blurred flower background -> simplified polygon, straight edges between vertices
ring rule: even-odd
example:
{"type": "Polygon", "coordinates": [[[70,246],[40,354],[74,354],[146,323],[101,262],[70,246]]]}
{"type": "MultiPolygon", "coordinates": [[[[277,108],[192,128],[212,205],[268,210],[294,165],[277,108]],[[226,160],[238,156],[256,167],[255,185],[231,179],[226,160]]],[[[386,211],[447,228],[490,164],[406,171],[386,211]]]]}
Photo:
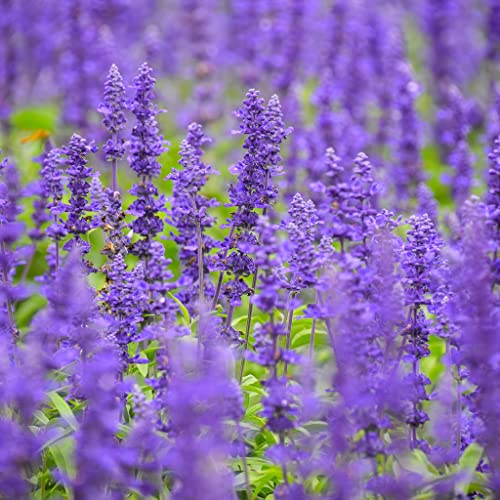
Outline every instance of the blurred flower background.
{"type": "Polygon", "coordinates": [[[73,499],[357,499],[496,498],[500,489],[500,93],[500,1],[493,0],[3,0],[0,15],[0,489],[0,498],[73,499]]]}

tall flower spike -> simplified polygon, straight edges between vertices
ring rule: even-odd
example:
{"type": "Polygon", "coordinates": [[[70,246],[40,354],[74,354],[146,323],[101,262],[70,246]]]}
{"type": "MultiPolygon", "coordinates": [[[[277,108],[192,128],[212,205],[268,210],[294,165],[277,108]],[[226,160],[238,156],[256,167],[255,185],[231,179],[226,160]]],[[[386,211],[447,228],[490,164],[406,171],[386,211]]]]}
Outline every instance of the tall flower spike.
{"type": "Polygon", "coordinates": [[[185,66],[191,68],[191,73],[187,75],[193,83],[193,108],[190,113],[193,119],[203,124],[207,124],[218,118],[220,111],[217,104],[217,94],[218,84],[215,77],[215,57],[216,53],[215,40],[216,35],[215,30],[218,17],[212,15],[217,8],[216,2],[212,0],[181,0],[180,5],[181,21],[183,25],[182,33],[186,33],[185,45],[188,49],[189,53],[185,55],[191,63],[185,66]]]}
{"type": "Polygon", "coordinates": [[[356,157],[354,161],[353,175],[351,177],[349,187],[350,192],[346,201],[347,211],[351,226],[350,228],[352,242],[358,242],[353,251],[354,255],[366,260],[370,249],[369,239],[373,236],[375,228],[373,223],[375,215],[377,215],[377,198],[380,188],[374,177],[374,169],[367,155],[361,152],[356,157]]]}
{"type": "Polygon", "coordinates": [[[275,96],[271,97],[267,107],[264,107],[264,101],[257,90],[251,89],[247,93],[241,109],[235,112],[240,121],[239,132],[247,136],[243,144],[246,151],[243,160],[232,166],[230,172],[238,176],[236,184],[229,187],[230,206],[236,209],[229,220],[230,232],[218,257],[218,267],[222,270],[214,299],[214,306],[217,302],[218,293],[221,289],[223,272],[227,271],[233,273],[233,278],[227,283],[222,291],[233,307],[240,305],[242,296],[250,292],[248,285],[244,281],[244,277],[254,274],[252,289],[255,288],[256,275],[253,261],[248,254],[255,247],[256,239],[253,231],[258,217],[256,209],[262,209],[264,214],[274,203],[277,197],[277,189],[271,179],[280,173],[280,145],[290,132],[284,125],[279,99],[275,96]]]}
{"type": "Polygon", "coordinates": [[[152,70],[145,62],[140,68],[134,82],[135,96],[128,105],[136,119],[129,145],[129,154],[128,159],[130,166],[140,178],[140,182],[132,186],[130,192],[135,198],[127,212],[135,217],[131,224],[132,230],[142,238],[132,244],[131,252],[142,260],[137,266],[148,289],[149,299],[146,303],[144,313],[147,315],[160,316],[166,326],[171,327],[173,310],[171,301],[165,296],[173,286],[167,282],[172,276],[168,268],[170,261],[165,258],[163,245],[154,239],[163,230],[164,222],[158,214],[165,210],[165,200],[152,180],[160,174],[161,168],[158,158],[166,150],[165,143],[160,131],[156,116],[161,112],[153,102],[155,79],[151,76],[152,70]]]}
{"type": "Polygon", "coordinates": [[[488,223],[490,238],[490,242],[492,253],[492,265],[495,285],[500,284],[500,135],[495,140],[492,150],[489,155],[488,186],[488,190],[486,198],[486,202],[488,214],[488,223]]]}
{"type": "Polygon", "coordinates": [[[499,400],[500,392],[498,355],[500,348],[499,324],[500,320],[497,301],[492,291],[493,277],[488,263],[487,248],[487,230],[483,218],[473,212],[464,219],[464,229],[461,252],[461,260],[454,275],[455,302],[458,322],[462,336],[462,361],[470,373],[470,379],[477,387],[469,398],[474,401],[475,412],[482,421],[482,425],[478,426],[478,442],[484,446],[491,470],[490,486],[493,491],[498,491],[500,484],[499,465],[500,467],[500,453],[498,435],[495,431],[500,421],[500,409],[499,400]]]}
{"type": "MultiPolygon", "coordinates": [[[[260,276],[261,285],[258,292],[252,299],[252,303],[268,315],[269,319],[265,322],[256,326],[254,330],[255,342],[254,346],[255,352],[245,353],[246,358],[267,368],[268,372],[267,377],[263,384],[266,390],[266,397],[262,400],[263,406],[262,415],[266,420],[266,425],[270,431],[278,434],[281,442],[267,451],[270,459],[280,464],[286,469],[286,464],[291,458],[288,453],[289,447],[284,445],[285,435],[290,431],[295,428],[298,406],[294,391],[285,375],[280,376],[278,370],[281,365],[298,363],[299,356],[288,347],[281,347],[282,340],[286,335],[286,325],[275,317],[276,311],[285,307],[285,301],[282,295],[283,281],[281,274],[282,263],[279,254],[279,247],[276,235],[277,227],[271,224],[267,217],[261,216],[258,220],[256,229],[259,237],[260,244],[256,251],[256,263],[261,271],[260,276]]],[[[239,376],[241,381],[243,370],[243,365],[239,376]]]]}
{"type": "Polygon", "coordinates": [[[64,263],[57,271],[53,280],[45,286],[43,290],[49,305],[47,309],[41,311],[37,316],[34,330],[44,347],[44,351],[51,366],[61,367],[77,358],[89,356],[99,344],[106,326],[100,324],[96,327],[97,323],[100,319],[94,298],[94,292],[89,288],[81,261],[81,256],[76,248],[66,258],[64,263]]]}
{"type": "Polygon", "coordinates": [[[110,136],[103,148],[105,155],[107,161],[112,163],[112,190],[116,191],[118,187],[117,174],[117,163],[125,154],[124,138],[120,137],[120,133],[126,128],[126,121],[125,112],[126,106],[125,87],[123,83],[123,79],[116,65],[114,63],[110,68],[107,79],[105,83],[104,96],[104,102],[99,105],[98,110],[103,116],[103,123],[107,130],[110,136]]]}
{"type": "Polygon", "coordinates": [[[17,267],[21,262],[22,254],[20,248],[15,248],[16,243],[24,232],[24,225],[16,220],[21,210],[19,203],[21,196],[21,190],[18,171],[15,165],[4,159],[0,164],[0,281],[0,313],[2,317],[2,330],[12,336],[18,333],[14,317],[14,303],[23,297],[23,287],[14,283],[14,277],[17,267]]]}
{"type": "Polygon", "coordinates": [[[289,236],[289,247],[287,251],[291,274],[290,283],[291,289],[297,292],[314,285],[316,281],[315,245],[316,231],[319,221],[316,208],[314,204],[311,200],[304,200],[300,193],[296,193],[292,200],[288,211],[289,217],[285,225],[287,231],[289,236]]]}
{"type": "Polygon", "coordinates": [[[120,411],[118,374],[119,370],[118,360],[112,348],[103,344],[91,359],[85,360],[81,366],[81,375],[79,390],[87,404],[78,429],[75,434],[75,456],[76,476],[73,481],[73,485],[75,497],[89,500],[109,494],[113,484],[120,481],[120,451],[118,442],[115,437],[120,419],[120,411]]]}
{"type": "Polygon", "coordinates": [[[406,378],[409,394],[406,421],[410,429],[409,443],[411,448],[419,448],[427,449],[427,442],[417,439],[417,429],[423,426],[429,417],[422,407],[422,401],[427,400],[428,396],[425,387],[430,384],[430,380],[420,372],[420,360],[429,355],[428,337],[431,330],[431,320],[426,317],[424,307],[437,306],[437,301],[443,299],[437,292],[436,274],[442,265],[442,259],[440,255],[441,242],[436,233],[434,226],[427,215],[411,217],[408,221],[411,227],[407,234],[407,241],[402,249],[401,264],[404,273],[403,284],[405,296],[405,303],[408,307],[408,324],[402,333],[404,340],[406,359],[412,365],[412,371],[406,378]]]}
{"type": "Polygon", "coordinates": [[[469,105],[457,87],[453,85],[448,85],[442,91],[446,99],[445,104],[438,110],[436,127],[440,136],[441,153],[445,162],[452,166],[454,171],[449,181],[453,198],[459,207],[465,201],[469,194],[472,186],[473,172],[472,163],[473,159],[468,144],[468,137],[470,129],[469,105]]]}
{"type": "Polygon", "coordinates": [[[375,307],[372,303],[370,290],[374,276],[371,269],[365,268],[361,260],[348,258],[343,260],[342,270],[338,274],[336,285],[343,291],[339,304],[332,305],[332,309],[337,318],[336,324],[338,333],[335,340],[338,369],[334,378],[334,389],[339,395],[339,400],[335,404],[340,406],[339,411],[345,414],[349,431],[343,438],[353,442],[351,444],[361,456],[373,461],[385,451],[382,435],[390,425],[390,421],[384,416],[384,408],[382,399],[384,351],[380,332],[375,322],[375,307]],[[359,441],[354,438],[355,434],[360,434],[359,441]],[[351,381],[356,379],[356,385],[351,381]]]}
{"type": "Polygon", "coordinates": [[[92,172],[92,168],[87,166],[89,153],[97,151],[93,142],[89,142],[85,139],[77,134],[73,134],[68,144],[62,148],[61,153],[66,156],[65,162],[67,166],[66,173],[68,179],[68,187],[71,194],[69,204],[66,208],[68,215],[65,225],[66,231],[74,237],[64,245],[64,250],[69,250],[76,245],[84,255],[90,251],[90,244],[81,238],[93,227],[86,213],[91,210],[87,198],[90,192],[90,177],[92,172]]]}
{"type": "Polygon", "coordinates": [[[80,129],[85,129],[89,123],[89,111],[95,108],[98,102],[98,85],[103,56],[100,52],[101,46],[97,22],[91,7],[89,3],[82,3],[76,0],[70,0],[60,4],[60,13],[62,26],[60,46],[59,77],[62,93],[62,118],[65,123],[76,126],[80,129]]]}
{"type": "Polygon", "coordinates": [[[284,34],[279,62],[277,66],[278,71],[275,73],[274,80],[280,95],[288,97],[290,90],[292,89],[298,75],[302,69],[303,61],[303,54],[306,2],[303,0],[292,0],[284,4],[279,13],[280,20],[283,27],[282,31],[284,34]]]}
{"type": "Polygon", "coordinates": [[[129,108],[136,118],[136,122],[132,130],[131,135],[128,160],[131,168],[143,181],[152,179],[160,174],[161,166],[157,159],[165,150],[165,142],[160,132],[156,117],[161,112],[153,102],[154,96],[153,91],[156,80],[152,76],[152,70],[145,62],[139,69],[137,75],[134,79],[133,84],[135,95],[133,99],[129,104],[129,108]]]}
{"type": "Polygon", "coordinates": [[[314,133],[310,140],[311,144],[311,157],[312,162],[308,167],[309,173],[312,179],[319,181],[324,171],[324,164],[321,157],[322,153],[328,148],[335,148],[339,147],[339,119],[333,110],[335,92],[339,90],[335,87],[331,70],[328,68],[321,72],[319,83],[314,95],[314,103],[317,109],[317,115],[316,120],[318,133],[314,133]]]}
{"type": "Polygon", "coordinates": [[[349,185],[344,179],[345,173],[341,160],[337,155],[335,150],[330,147],[325,152],[323,157],[324,167],[324,182],[319,182],[312,185],[312,189],[316,192],[318,211],[318,215],[323,223],[319,229],[323,235],[339,240],[343,249],[345,239],[349,238],[349,230],[347,220],[347,213],[345,210],[346,201],[349,197],[349,185]]]}
{"type": "Polygon", "coordinates": [[[417,209],[417,215],[422,215],[427,214],[435,227],[437,227],[438,221],[438,204],[431,189],[423,182],[418,185],[417,190],[417,200],[418,204],[417,209]]]}
{"type": "MultiPolygon", "coordinates": [[[[43,240],[45,233],[43,227],[51,218],[47,208],[48,200],[49,195],[44,187],[43,178],[36,181],[29,189],[29,194],[35,195],[35,199],[33,202],[33,209],[32,218],[35,226],[29,230],[28,234],[35,246],[37,241],[43,240]]],[[[49,147],[47,142],[44,152],[38,158],[33,159],[38,163],[43,164],[43,162],[50,151],[49,147]]]]}
{"type": "Polygon", "coordinates": [[[408,63],[401,62],[397,67],[396,73],[397,93],[395,105],[398,112],[398,129],[395,164],[393,166],[393,175],[395,186],[395,193],[397,197],[403,204],[407,204],[409,199],[415,196],[418,184],[425,180],[420,155],[421,140],[420,142],[421,127],[415,107],[416,101],[420,91],[418,84],[414,81],[408,63]]]}
{"type": "Polygon", "coordinates": [[[151,75],[152,69],[145,63],[140,67],[134,82],[135,95],[129,106],[136,119],[129,145],[129,154],[128,159],[130,166],[140,178],[140,182],[131,188],[130,193],[136,198],[129,207],[128,213],[136,217],[131,224],[134,232],[143,238],[133,244],[131,252],[142,258],[148,257],[152,240],[163,228],[163,222],[158,213],[164,210],[165,200],[153,183],[153,179],[160,174],[161,168],[158,158],[162,153],[166,151],[164,139],[160,132],[156,117],[160,111],[153,102],[153,91],[155,80],[151,75]]]}
{"type": "Polygon", "coordinates": [[[112,257],[108,272],[106,273],[107,283],[99,295],[105,312],[111,315],[108,334],[119,347],[123,358],[127,363],[130,359],[127,347],[130,342],[136,341],[138,333],[138,327],[143,319],[143,311],[148,300],[147,287],[145,283],[136,279],[133,273],[127,270],[122,252],[112,257]]]}
{"type": "Polygon", "coordinates": [[[212,141],[204,135],[201,125],[193,123],[188,126],[187,138],[181,142],[179,162],[183,170],[175,170],[166,178],[173,181],[172,207],[169,216],[169,221],[176,229],[173,239],[178,244],[179,252],[179,258],[183,266],[183,270],[179,283],[182,288],[178,295],[181,302],[191,310],[198,299],[211,298],[214,293],[213,284],[204,276],[214,267],[208,254],[215,246],[215,241],[204,232],[213,225],[215,219],[208,214],[207,209],[218,204],[215,200],[206,198],[201,192],[210,175],[218,173],[215,169],[203,162],[201,157],[203,153],[202,147],[212,141]]]}
{"type": "Polygon", "coordinates": [[[45,231],[51,242],[49,249],[49,270],[42,280],[49,281],[53,278],[55,272],[59,266],[60,260],[60,242],[67,234],[66,225],[59,215],[66,210],[62,201],[64,194],[64,174],[61,168],[63,164],[62,150],[51,146],[48,140],[45,147],[50,148],[42,157],[42,167],[40,173],[41,179],[40,183],[41,195],[47,199],[46,204],[46,208],[50,215],[50,223],[45,231]]]}
{"type": "Polygon", "coordinates": [[[497,0],[489,0],[489,8],[487,20],[487,43],[486,58],[492,63],[498,62],[500,59],[500,2],[497,0]]]}
{"type": "Polygon", "coordinates": [[[231,474],[225,463],[230,451],[228,441],[226,420],[235,413],[234,401],[227,405],[226,397],[235,391],[229,372],[231,354],[223,348],[214,346],[201,351],[193,345],[183,342],[176,342],[173,346],[171,361],[172,368],[170,389],[166,400],[170,417],[170,431],[173,438],[173,445],[168,454],[167,461],[174,479],[171,499],[204,498],[211,500],[234,499],[233,482],[231,474]]]}

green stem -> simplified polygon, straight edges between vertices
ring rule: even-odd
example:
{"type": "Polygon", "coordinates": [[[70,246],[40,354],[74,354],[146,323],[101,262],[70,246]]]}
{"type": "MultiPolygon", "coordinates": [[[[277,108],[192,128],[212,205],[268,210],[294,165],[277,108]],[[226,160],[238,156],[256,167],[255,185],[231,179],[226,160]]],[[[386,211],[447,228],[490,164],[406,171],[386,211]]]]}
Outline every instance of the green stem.
{"type": "MultiPolygon", "coordinates": [[[[249,338],[253,313],[253,304],[250,299],[249,302],[248,311],[245,330],[245,340],[243,352],[243,356],[241,362],[240,371],[238,379],[239,383],[241,383],[244,371],[245,365],[245,354],[248,348],[249,342],[249,338]]],[[[258,266],[256,266],[252,281],[252,293],[256,292],[255,291],[258,273],[258,266]]]]}

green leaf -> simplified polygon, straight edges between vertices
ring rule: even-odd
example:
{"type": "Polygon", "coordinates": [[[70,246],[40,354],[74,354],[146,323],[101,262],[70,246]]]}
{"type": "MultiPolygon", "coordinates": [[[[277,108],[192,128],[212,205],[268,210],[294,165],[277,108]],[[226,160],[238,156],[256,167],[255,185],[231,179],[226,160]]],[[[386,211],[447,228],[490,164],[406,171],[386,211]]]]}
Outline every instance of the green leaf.
{"type": "Polygon", "coordinates": [[[41,450],[47,449],[52,447],[69,436],[73,434],[74,431],[71,429],[67,429],[56,436],[55,436],[50,439],[41,446],[41,450]]]}
{"type": "Polygon", "coordinates": [[[148,363],[137,363],[136,365],[137,369],[141,374],[143,377],[147,377],[149,365],[148,363]]]}
{"type": "Polygon", "coordinates": [[[255,498],[257,498],[259,494],[263,489],[267,487],[273,490],[276,483],[281,482],[283,478],[282,469],[278,466],[272,466],[263,474],[257,479],[252,478],[251,483],[254,489],[253,496],[255,498]]]}
{"type": "Polygon", "coordinates": [[[439,471],[435,467],[429,460],[426,454],[422,451],[418,449],[414,449],[408,454],[398,459],[399,465],[404,469],[421,475],[427,479],[432,479],[439,475],[439,471]]]}
{"type": "Polygon", "coordinates": [[[466,494],[474,476],[477,467],[483,454],[483,448],[476,443],[470,443],[464,451],[458,463],[458,480],[455,486],[455,494],[466,494]]]}
{"type": "Polygon", "coordinates": [[[36,294],[30,297],[17,305],[15,314],[16,320],[16,324],[21,328],[27,326],[30,322],[35,313],[41,309],[46,305],[47,301],[43,296],[36,294]]]}
{"type": "Polygon", "coordinates": [[[245,375],[242,379],[241,387],[249,386],[250,385],[259,384],[259,382],[257,378],[253,375],[251,374],[247,374],[249,375],[245,375]]]}
{"type": "Polygon", "coordinates": [[[184,319],[187,325],[191,325],[191,318],[189,313],[187,309],[181,301],[170,292],[167,292],[167,296],[174,300],[179,306],[180,309],[184,319]]]}
{"type": "Polygon", "coordinates": [[[34,130],[41,129],[49,131],[54,131],[56,126],[58,116],[57,113],[57,108],[53,106],[39,106],[21,109],[14,112],[12,116],[11,123],[15,128],[23,130],[34,130]]]}
{"type": "Polygon", "coordinates": [[[38,421],[44,425],[48,425],[50,421],[48,418],[42,411],[38,410],[34,413],[34,416],[38,421]]]}
{"type": "Polygon", "coordinates": [[[470,443],[464,451],[461,456],[458,464],[460,470],[470,469],[475,470],[483,454],[483,448],[476,443],[470,443]]]}
{"type": "Polygon", "coordinates": [[[421,366],[422,370],[434,384],[437,382],[445,370],[445,367],[441,360],[446,350],[446,342],[442,339],[434,335],[430,335],[429,340],[430,355],[427,357],[421,360],[421,366]]]}
{"type": "MultiPolygon", "coordinates": [[[[309,345],[310,341],[311,333],[311,329],[305,329],[300,331],[293,335],[291,346],[294,349],[307,345],[309,345]]],[[[317,345],[322,344],[326,344],[326,333],[322,331],[316,331],[314,340],[314,344],[317,345]]]]}
{"type": "MultiPolygon", "coordinates": [[[[49,451],[52,456],[57,468],[67,476],[71,478],[75,477],[75,467],[72,459],[74,444],[73,440],[69,438],[65,438],[65,439],[54,444],[49,449],[49,451]]],[[[64,486],[65,491],[68,498],[73,498],[70,489],[66,486],[64,486]]]]}
{"type": "Polygon", "coordinates": [[[68,424],[75,432],[78,427],[78,423],[71,409],[67,403],[57,392],[53,391],[53,392],[48,393],[48,397],[61,416],[68,424]]]}

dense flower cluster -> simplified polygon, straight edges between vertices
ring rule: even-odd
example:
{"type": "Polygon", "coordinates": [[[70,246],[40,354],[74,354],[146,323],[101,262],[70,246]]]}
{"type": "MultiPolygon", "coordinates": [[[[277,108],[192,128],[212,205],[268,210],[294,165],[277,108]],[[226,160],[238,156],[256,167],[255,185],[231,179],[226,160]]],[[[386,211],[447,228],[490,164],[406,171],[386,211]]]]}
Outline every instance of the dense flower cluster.
{"type": "Polygon", "coordinates": [[[434,0],[404,1],[184,0],[178,2],[46,0],[42,2],[3,2],[0,25],[0,331],[0,498],[131,498],[296,500],[337,499],[496,498],[500,489],[500,92],[496,81],[500,60],[498,1],[434,0]],[[250,86],[232,119],[227,111],[250,86]],[[162,115],[164,103],[175,113],[162,115]]]}

